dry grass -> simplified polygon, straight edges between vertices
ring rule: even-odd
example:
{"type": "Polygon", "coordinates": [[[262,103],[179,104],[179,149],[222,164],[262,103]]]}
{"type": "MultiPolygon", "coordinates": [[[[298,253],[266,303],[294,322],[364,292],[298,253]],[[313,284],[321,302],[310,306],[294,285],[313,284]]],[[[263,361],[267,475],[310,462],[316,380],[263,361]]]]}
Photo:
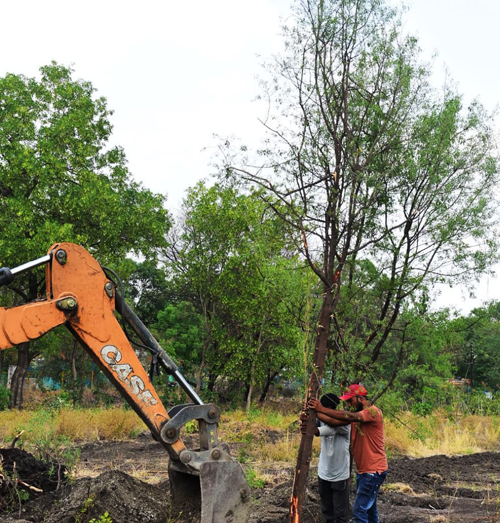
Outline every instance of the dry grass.
{"type": "Polygon", "coordinates": [[[381,486],[381,490],[387,492],[392,492],[401,493],[412,496],[416,496],[415,492],[413,490],[410,485],[402,483],[389,483],[381,486]]]}
{"type": "MultiPolygon", "coordinates": [[[[402,455],[414,457],[425,457],[439,454],[452,455],[467,454],[497,449],[500,436],[500,420],[496,417],[468,416],[457,421],[449,420],[439,413],[423,418],[402,412],[395,421],[385,420],[386,448],[391,456],[402,455]]],[[[22,438],[23,444],[44,434],[54,434],[67,437],[70,441],[79,443],[84,441],[130,439],[147,428],[133,411],[122,408],[95,408],[74,410],[67,407],[50,411],[40,409],[33,411],[0,411],[0,441],[7,446],[22,429],[26,431],[22,438]]],[[[278,467],[294,466],[300,441],[298,413],[289,408],[285,410],[282,405],[281,412],[273,407],[246,412],[242,410],[222,413],[220,427],[220,440],[235,444],[241,449],[238,460],[254,465],[274,463],[278,467]]],[[[320,447],[320,439],[315,437],[313,446],[312,465],[316,465],[320,447]]],[[[295,409],[301,407],[295,402],[295,409]]]]}
{"type": "Polygon", "coordinates": [[[400,421],[385,421],[386,448],[393,455],[404,455],[414,457],[426,457],[439,454],[452,455],[462,455],[498,449],[498,442],[500,435],[500,425],[498,417],[466,416],[459,420],[450,420],[438,412],[425,418],[417,417],[409,413],[405,413],[398,416],[400,421]]]}
{"type": "MultiPolygon", "coordinates": [[[[244,411],[236,411],[228,413],[222,413],[220,427],[220,439],[229,443],[242,444],[236,458],[252,468],[260,479],[269,485],[281,482],[295,464],[297,454],[300,442],[300,434],[298,420],[298,413],[281,405],[280,409],[269,408],[254,410],[248,413],[244,411]]],[[[315,441],[313,452],[313,459],[319,455],[319,441],[315,441]]],[[[297,408],[296,402],[293,406],[297,408]]]]}
{"type": "Polygon", "coordinates": [[[101,440],[128,439],[132,438],[146,428],[141,419],[132,411],[121,408],[105,409],[80,409],[76,410],[65,408],[51,412],[43,410],[31,411],[6,411],[0,413],[0,440],[4,444],[9,444],[19,432],[24,431],[21,441],[29,446],[30,440],[39,439],[47,435],[52,434],[64,436],[74,442],[79,442],[101,440]]]}
{"type": "Polygon", "coordinates": [[[100,409],[78,410],[75,411],[68,409],[61,410],[57,418],[57,432],[66,436],[73,441],[82,441],[105,440],[128,439],[135,436],[140,432],[146,428],[144,424],[133,411],[127,410],[120,408],[115,408],[111,409],[100,409]]]}
{"type": "Polygon", "coordinates": [[[10,411],[4,411],[0,413],[0,439],[2,442],[11,441],[25,426],[29,424],[33,416],[33,413],[28,411],[19,411],[14,410],[10,411]]]}

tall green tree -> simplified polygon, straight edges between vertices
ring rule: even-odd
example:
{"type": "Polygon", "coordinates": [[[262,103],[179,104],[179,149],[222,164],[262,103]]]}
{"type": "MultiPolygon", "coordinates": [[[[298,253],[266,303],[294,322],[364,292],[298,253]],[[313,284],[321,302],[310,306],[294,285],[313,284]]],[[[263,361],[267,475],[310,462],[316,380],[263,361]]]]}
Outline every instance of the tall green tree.
{"type": "MultiPolygon", "coordinates": [[[[498,178],[498,154],[495,147],[492,118],[477,101],[463,107],[462,98],[448,82],[441,91],[434,91],[429,83],[430,70],[420,59],[417,38],[403,34],[400,12],[382,0],[300,0],[295,3],[295,14],[284,28],[285,51],[269,64],[270,81],[263,84],[270,105],[269,116],[264,123],[268,134],[259,158],[245,159],[245,149],[234,152],[229,144],[221,171],[221,178],[265,190],[264,197],[282,219],[284,225],[302,232],[302,253],[323,286],[323,304],[319,319],[309,394],[316,395],[321,378],[328,344],[333,329],[339,340],[348,329],[337,312],[341,299],[356,299],[357,262],[364,259],[374,263],[378,302],[371,311],[363,310],[367,320],[359,334],[363,342],[365,359],[356,371],[356,379],[363,379],[379,357],[389,335],[408,300],[437,281],[479,276],[497,256],[496,239],[492,225],[495,211],[494,188],[498,178]]],[[[314,421],[312,415],[299,458],[305,466],[310,454],[314,421]]],[[[306,475],[302,470],[300,490],[304,488],[306,475]]],[[[350,344],[339,345],[348,351],[350,344]]]]}
{"type": "Polygon", "coordinates": [[[379,375],[384,387],[389,388],[393,385],[397,392],[391,396],[396,396],[399,402],[392,407],[411,408],[420,413],[426,413],[438,405],[429,401],[423,402],[422,398],[429,396],[428,391],[432,391],[437,400],[438,394],[443,400],[449,392],[449,380],[455,376],[456,352],[462,344],[462,334],[456,330],[454,320],[450,318],[449,311],[445,309],[440,311],[428,312],[413,310],[404,311],[397,320],[397,324],[386,342],[386,349],[380,358],[378,367],[374,372],[379,375]]]}
{"type": "Polygon", "coordinates": [[[491,391],[500,391],[500,367],[498,363],[500,356],[500,303],[494,301],[487,305],[473,310],[469,315],[456,318],[452,321],[453,329],[459,334],[461,343],[457,345],[455,352],[455,361],[457,375],[468,379],[472,388],[481,389],[485,388],[491,391]]]}
{"type": "MultiPolygon", "coordinates": [[[[8,74],[0,80],[0,239],[1,265],[13,267],[44,255],[52,243],[66,241],[81,244],[92,252],[102,264],[121,259],[131,252],[154,258],[166,245],[165,236],[171,225],[170,217],[164,206],[164,197],[147,190],[131,177],[123,149],[109,144],[112,131],[111,114],[105,98],[96,96],[96,91],[90,82],[73,78],[73,69],[53,63],[40,69],[40,78],[29,78],[22,75],[8,74]]],[[[44,278],[42,269],[17,278],[11,287],[22,301],[32,301],[43,291],[44,278]]],[[[29,349],[29,343],[18,347],[18,365],[13,382],[13,406],[20,407],[22,403],[22,382],[30,360],[34,355],[29,349]]]]}
{"type": "Polygon", "coordinates": [[[248,249],[238,257],[231,259],[226,271],[220,275],[220,304],[214,337],[218,343],[218,364],[211,358],[213,367],[220,369],[219,373],[232,378],[233,382],[245,383],[246,407],[249,411],[256,390],[260,393],[260,401],[264,400],[271,384],[277,377],[296,376],[303,362],[304,332],[308,326],[305,310],[307,284],[303,268],[295,258],[289,259],[275,252],[272,244],[266,244],[260,234],[249,239],[248,249]]]}
{"type": "Polygon", "coordinates": [[[203,319],[205,331],[197,382],[200,387],[202,374],[208,375],[209,387],[212,391],[219,376],[231,382],[247,383],[246,400],[250,404],[254,390],[263,391],[277,375],[285,369],[297,369],[299,338],[305,298],[303,267],[297,263],[296,256],[289,248],[289,241],[279,222],[257,195],[242,194],[233,189],[223,189],[216,185],[209,188],[201,183],[189,191],[184,203],[184,222],[169,250],[170,270],[175,276],[178,288],[185,288],[185,298],[194,304],[203,319]]]}

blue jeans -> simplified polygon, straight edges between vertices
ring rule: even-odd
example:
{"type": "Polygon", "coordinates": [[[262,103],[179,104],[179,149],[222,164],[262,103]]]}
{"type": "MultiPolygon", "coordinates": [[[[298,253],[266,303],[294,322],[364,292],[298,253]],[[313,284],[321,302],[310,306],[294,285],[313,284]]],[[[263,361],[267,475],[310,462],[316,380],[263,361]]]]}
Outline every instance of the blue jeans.
{"type": "Polygon", "coordinates": [[[357,491],[353,509],[353,518],[355,523],[379,523],[377,507],[377,498],[379,490],[386,477],[387,471],[380,473],[369,473],[357,474],[357,491]]]}

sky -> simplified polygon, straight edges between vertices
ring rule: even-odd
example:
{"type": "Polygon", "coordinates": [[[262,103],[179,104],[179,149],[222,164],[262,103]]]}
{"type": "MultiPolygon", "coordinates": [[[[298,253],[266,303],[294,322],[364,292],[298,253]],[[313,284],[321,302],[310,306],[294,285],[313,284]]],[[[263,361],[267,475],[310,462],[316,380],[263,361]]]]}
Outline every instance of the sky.
{"type": "MultiPolygon", "coordinates": [[[[153,191],[168,195],[167,206],[172,211],[179,208],[186,189],[211,174],[210,164],[217,142],[213,135],[238,137],[247,143],[257,142],[263,131],[258,118],[263,116],[263,107],[254,101],[259,92],[257,78],[262,72],[262,61],[281,50],[280,21],[290,16],[291,0],[192,0],[188,2],[157,0],[89,0],[82,2],[63,0],[0,0],[1,25],[0,32],[0,76],[10,73],[37,76],[40,67],[54,61],[74,68],[74,77],[90,81],[112,109],[113,143],[124,148],[134,178],[153,191]]],[[[498,66],[500,3],[493,0],[477,0],[472,4],[463,0],[409,0],[405,28],[418,36],[425,56],[438,55],[434,62],[437,85],[442,81],[445,66],[467,101],[477,97],[490,111],[499,103],[500,70],[498,66]]],[[[470,301],[461,289],[443,289],[439,306],[454,305],[466,312],[481,304],[483,300],[500,299],[498,279],[484,278],[477,290],[478,299],[470,301]]]]}

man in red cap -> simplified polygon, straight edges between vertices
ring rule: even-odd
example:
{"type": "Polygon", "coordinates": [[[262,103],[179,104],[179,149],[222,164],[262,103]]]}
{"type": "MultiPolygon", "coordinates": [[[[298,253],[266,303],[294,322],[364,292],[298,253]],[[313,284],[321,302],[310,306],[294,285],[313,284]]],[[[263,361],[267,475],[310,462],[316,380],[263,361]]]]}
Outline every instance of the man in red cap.
{"type": "Polygon", "coordinates": [[[318,418],[325,423],[343,421],[351,424],[351,450],[357,470],[357,491],[353,509],[353,518],[356,523],[378,523],[377,498],[380,487],[385,479],[388,467],[384,444],[383,417],[381,410],[370,403],[367,397],[367,391],[362,385],[354,384],[349,386],[344,394],[339,399],[344,400],[353,411],[334,410],[324,407],[319,400],[313,398],[309,400],[308,407],[316,410],[318,418]]]}

